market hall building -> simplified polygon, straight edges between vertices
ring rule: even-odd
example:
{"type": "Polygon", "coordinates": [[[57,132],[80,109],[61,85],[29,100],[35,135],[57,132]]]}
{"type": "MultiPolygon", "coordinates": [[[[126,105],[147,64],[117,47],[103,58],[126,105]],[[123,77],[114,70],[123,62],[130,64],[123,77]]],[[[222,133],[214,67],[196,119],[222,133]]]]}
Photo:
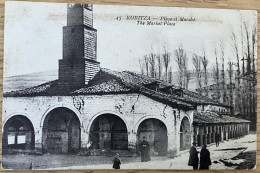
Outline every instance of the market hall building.
{"type": "Polygon", "coordinates": [[[85,150],[91,143],[91,149],[102,150],[117,150],[136,151],[139,142],[144,136],[151,146],[151,153],[158,155],[166,155],[177,156],[181,150],[189,149],[194,139],[199,145],[214,142],[214,133],[220,133],[223,140],[249,134],[249,121],[229,116],[231,107],[218,103],[197,93],[182,89],[171,84],[128,71],[119,72],[101,68],[96,56],[97,38],[97,30],[93,28],[92,5],[69,4],[67,8],[67,26],[63,27],[63,59],[59,60],[59,73],[58,80],[48,82],[31,88],[5,93],[3,97],[2,127],[3,132],[2,143],[3,153],[29,152],[38,153],[73,153],[85,150]],[[215,111],[215,108],[225,110],[225,115],[215,111]]]}

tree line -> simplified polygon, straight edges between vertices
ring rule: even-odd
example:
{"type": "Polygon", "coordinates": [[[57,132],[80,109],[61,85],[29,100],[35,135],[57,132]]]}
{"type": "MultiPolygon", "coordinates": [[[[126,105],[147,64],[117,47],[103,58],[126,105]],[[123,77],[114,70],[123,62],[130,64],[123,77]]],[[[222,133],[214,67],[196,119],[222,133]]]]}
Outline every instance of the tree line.
{"type": "Polygon", "coordinates": [[[174,71],[177,73],[177,81],[174,81],[174,83],[182,88],[189,89],[189,83],[192,76],[192,72],[196,74],[195,78],[197,83],[197,88],[201,88],[203,86],[208,86],[208,67],[209,61],[206,55],[204,47],[203,50],[203,54],[201,55],[194,53],[192,55],[192,62],[195,69],[188,69],[189,63],[186,50],[183,47],[181,43],[178,48],[172,52],[169,52],[167,46],[163,46],[163,54],[155,54],[152,49],[149,54],[144,56],[144,57],[139,59],[139,63],[141,72],[141,74],[157,79],[165,81],[173,84],[173,67],[172,64],[176,64],[178,69],[174,71]]]}
{"type": "Polygon", "coordinates": [[[256,124],[256,90],[257,64],[256,60],[257,54],[256,50],[257,46],[257,33],[256,24],[252,26],[247,23],[247,21],[242,19],[241,24],[238,29],[231,32],[229,38],[216,42],[214,46],[214,51],[212,54],[216,57],[207,57],[205,48],[203,46],[200,53],[191,53],[191,57],[187,58],[187,52],[181,44],[173,52],[169,52],[167,45],[163,46],[163,52],[160,54],[155,54],[152,49],[149,54],[139,59],[139,63],[141,71],[141,74],[171,83],[173,82],[183,88],[188,89],[191,79],[195,79],[196,83],[196,88],[205,88],[207,93],[207,86],[214,84],[215,86],[214,95],[216,100],[225,104],[232,106],[233,108],[232,114],[251,121],[251,128],[255,130],[256,124]],[[230,44],[235,61],[230,61],[226,54],[227,44],[230,44]],[[176,64],[177,68],[174,71],[176,75],[175,77],[175,81],[173,81],[173,68],[172,64],[176,64]],[[212,64],[212,68],[209,68],[209,58],[214,58],[214,64],[212,64]],[[190,67],[188,63],[192,63],[193,70],[187,67],[190,67]],[[213,78],[213,81],[209,81],[209,77],[213,78]],[[187,61],[191,58],[191,62],[187,61]]]}

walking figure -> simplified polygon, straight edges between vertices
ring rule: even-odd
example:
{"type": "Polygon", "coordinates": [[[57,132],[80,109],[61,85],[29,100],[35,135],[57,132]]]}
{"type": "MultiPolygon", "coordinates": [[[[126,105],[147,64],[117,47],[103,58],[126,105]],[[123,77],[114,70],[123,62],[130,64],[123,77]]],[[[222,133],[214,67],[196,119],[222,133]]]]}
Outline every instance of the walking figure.
{"type": "Polygon", "coordinates": [[[142,138],[144,139],[140,142],[139,147],[141,155],[141,162],[146,162],[151,160],[149,152],[150,152],[150,147],[149,143],[145,140],[145,137],[142,138]]]}
{"type": "Polygon", "coordinates": [[[219,145],[220,138],[220,134],[218,133],[216,133],[215,137],[216,147],[220,146],[219,145]]]}
{"type": "Polygon", "coordinates": [[[202,147],[200,154],[200,165],[199,169],[202,170],[209,170],[209,165],[213,164],[211,162],[210,156],[210,153],[206,147],[208,147],[204,144],[202,147]]]}
{"type": "Polygon", "coordinates": [[[113,160],[113,168],[116,169],[120,169],[121,161],[119,157],[119,154],[116,154],[115,158],[113,160]]]}
{"type": "Polygon", "coordinates": [[[196,142],[191,143],[194,145],[190,148],[189,154],[190,153],[188,164],[189,166],[193,166],[194,171],[195,170],[198,170],[198,164],[199,160],[198,156],[198,152],[196,148],[196,142]]]}

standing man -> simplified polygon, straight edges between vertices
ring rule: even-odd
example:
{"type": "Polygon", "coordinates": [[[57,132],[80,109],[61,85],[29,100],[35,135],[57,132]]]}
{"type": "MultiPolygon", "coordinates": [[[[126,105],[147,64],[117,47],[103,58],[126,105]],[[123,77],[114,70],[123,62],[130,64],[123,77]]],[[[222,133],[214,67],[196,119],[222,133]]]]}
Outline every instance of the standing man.
{"type": "Polygon", "coordinates": [[[118,152],[113,160],[113,168],[116,169],[120,169],[121,161],[119,157],[119,156],[118,152]]]}
{"type": "Polygon", "coordinates": [[[141,155],[141,162],[146,162],[151,160],[149,152],[150,152],[150,148],[149,144],[145,139],[145,137],[142,138],[144,139],[140,142],[139,147],[141,155]]]}
{"type": "Polygon", "coordinates": [[[208,147],[204,144],[202,147],[200,154],[200,168],[198,169],[203,170],[209,170],[209,166],[212,164],[211,161],[210,157],[210,153],[207,149],[206,147],[208,147]]]}
{"type": "Polygon", "coordinates": [[[220,138],[220,134],[218,133],[216,133],[215,137],[216,147],[220,146],[219,145],[220,138]]]}
{"type": "Polygon", "coordinates": [[[198,152],[196,148],[196,142],[191,143],[194,145],[191,147],[189,152],[190,154],[188,165],[191,166],[193,166],[193,170],[198,170],[198,164],[199,160],[198,156],[198,152]]]}

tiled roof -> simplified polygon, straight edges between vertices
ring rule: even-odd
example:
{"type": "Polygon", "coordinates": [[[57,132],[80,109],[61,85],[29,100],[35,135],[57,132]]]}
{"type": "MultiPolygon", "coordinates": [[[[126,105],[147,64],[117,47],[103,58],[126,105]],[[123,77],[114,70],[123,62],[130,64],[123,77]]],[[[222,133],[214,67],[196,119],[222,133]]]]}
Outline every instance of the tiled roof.
{"type": "Polygon", "coordinates": [[[70,95],[82,95],[103,94],[126,93],[140,93],[158,101],[171,105],[175,107],[184,107],[190,109],[194,106],[201,104],[208,104],[226,106],[220,103],[217,103],[210,99],[211,98],[201,96],[200,94],[183,89],[183,97],[173,94],[168,94],[159,90],[155,91],[144,86],[144,85],[152,83],[159,83],[159,88],[164,88],[170,85],[174,89],[180,89],[179,87],[163,81],[158,80],[142,75],[133,72],[125,71],[121,72],[113,71],[106,69],[102,68],[98,74],[89,82],[89,84],[79,88],[73,89],[68,89],[61,86],[57,80],[45,83],[31,88],[5,93],[4,94],[5,97],[14,97],[37,96],[70,95]]]}
{"type": "Polygon", "coordinates": [[[4,93],[3,96],[6,97],[16,97],[29,96],[33,96],[54,94],[55,93],[55,89],[53,88],[57,88],[58,82],[58,80],[54,80],[54,81],[47,82],[37,86],[29,88],[22,90],[18,90],[4,93]],[[54,92],[50,92],[50,90],[52,91],[54,92]]]}
{"type": "Polygon", "coordinates": [[[129,92],[130,90],[131,89],[123,86],[115,80],[113,78],[112,80],[103,82],[92,86],[81,88],[71,93],[74,94],[95,94],[100,93],[100,94],[104,93],[108,93],[115,92],[115,93],[120,92],[129,92]]]}
{"type": "MultiPolygon", "coordinates": [[[[181,100],[182,101],[187,102],[193,105],[206,104],[217,105],[226,107],[230,107],[230,106],[214,101],[208,97],[205,97],[201,95],[198,93],[187,90],[182,88],[183,92],[183,97],[179,97],[175,95],[174,94],[175,99],[181,100]]],[[[132,83],[141,85],[150,83],[155,82],[155,81],[160,82],[160,88],[165,88],[163,87],[170,86],[174,88],[172,89],[180,89],[180,87],[174,85],[161,80],[157,80],[143,75],[131,72],[127,72],[130,77],[132,81],[132,83]]]]}
{"type": "Polygon", "coordinates": [[[193,123],[201,124],[205,124],[205,123],[209,124],[228,123],[249,123],[250,121],[243,119],[238,118],[226,115],[220,115],[214,112],[211,112],[208,111],[204,112],[199,112],[201,113],[195,112],[194,115],[193,123]]]}
{"type": "Polygon", "coordinates": [[[4,96],[9,97],[16,97],[35,96],[42,96],[63,95],[77,95],[82,94],[86,95],[95,94],[116,93],[128,92],[132,92],[131,88],[126,86],[119,80],[109,74],[105,73],[104,73],[102,69],[94,78],[93,80],[89,82],[89,84],[79,88],[70,89],[60,85],[58,80],[48,82],[34,87],[21,90],[4,93],[4,96]]]}

